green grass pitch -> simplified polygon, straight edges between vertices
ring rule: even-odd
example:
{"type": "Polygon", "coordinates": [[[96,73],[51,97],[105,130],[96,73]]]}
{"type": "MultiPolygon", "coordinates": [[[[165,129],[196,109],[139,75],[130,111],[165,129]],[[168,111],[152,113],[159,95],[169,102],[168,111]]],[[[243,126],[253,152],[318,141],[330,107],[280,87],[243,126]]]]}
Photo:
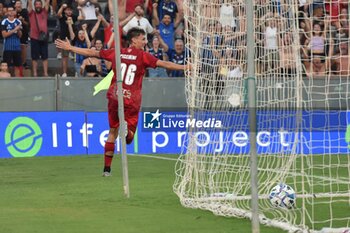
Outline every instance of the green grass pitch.
{"type": "MultiPolygon", "coordinates": [[[[177,197],[172,190],[174,179],[174,172],[175,160],[164,160],[144,157],[128,156],[131,199],[125,199],[122,191],[121,160],[117,155],[113,162],[113,177],[101,177],[103,159],[101,155],[94,156],[46,157],[0,159],[0,233],[7,233],[162,233],[240,233],[251,232],[250,221],[245,219],[218,217],[207,211],[188,209],[181,206],[177,197]]],[[[270,233],[284,232],[278,229],[261,226],[261,232],[270,233]]],[[[175,155],[166,157],[176,159],[175,155]]]]}

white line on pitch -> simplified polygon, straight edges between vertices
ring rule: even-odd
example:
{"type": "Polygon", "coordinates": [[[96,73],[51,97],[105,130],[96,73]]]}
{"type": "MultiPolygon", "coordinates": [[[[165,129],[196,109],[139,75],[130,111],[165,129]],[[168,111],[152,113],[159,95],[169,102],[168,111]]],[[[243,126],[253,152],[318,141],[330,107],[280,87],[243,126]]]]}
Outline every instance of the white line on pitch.
{"type": "Polygon", "coordinates": [[[175,158],[171,158],[156,156],[149,155],[139,154],[130,154],[128,155],[139,157],[152,158],[165,160],[176,161],[178,160],[175,158]]]}

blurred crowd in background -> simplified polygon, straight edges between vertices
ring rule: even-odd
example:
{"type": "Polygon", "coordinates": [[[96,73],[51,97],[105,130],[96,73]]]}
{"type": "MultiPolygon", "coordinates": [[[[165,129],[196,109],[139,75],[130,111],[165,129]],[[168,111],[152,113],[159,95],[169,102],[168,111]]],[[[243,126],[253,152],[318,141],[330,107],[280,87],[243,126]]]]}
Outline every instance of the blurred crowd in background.
{"type": "MultiPolygon", "coordinates": [[[[74,46],[99,50],[114,47],[113,12],[112,0],[0,0],[0,16],[2,20],[1,44],[3,49],[0,68],[0,77],[45,76],[105,77],[111,69],[111,63],[103,59],[78,55],[56,49],[53,42],[58,38],[71,41],[74,46]]],[[[349,75],[349,15],[348,0],[318,0],[310,1],[300,0],[298,11],[294,10],[291,4],[286,0],[256,0],[255,4],[256,20],[255,25],[256,45],[255,52],[257,73],[272,73],[292,76],[295,72],[297,63],[294,59],[301,59],[305,77],[323,77],[329,75],[349,75]],[[295,18],[299,33],[295,33],[295,27],[289,22],[295,18]]],[[[158,58],[184,65],[186,54],[184,32],[186,26],[193,33],[198,30],[202,32],[198,44],[202,67],[209,73],[217,72],[225,76],[242,77],[242,61],[246,59],[246,15],[244,3],[222,0],[213,0],[203,5],[204,19],[202,28],[196,28],[184,21],[184,0],[120,0],[118,5],[119,11],[118,15],[121,47],[128,47],[125,36],[128,30],[133,27],[143,28],[147,34],[148,44],[145,49],[158,58]]],[[[158,68],[148,70],[147,77],[183,77],[185,73],[158,68]]],[[[190,0],[188,5],[195,4],[195,0],[190,0]]]]}

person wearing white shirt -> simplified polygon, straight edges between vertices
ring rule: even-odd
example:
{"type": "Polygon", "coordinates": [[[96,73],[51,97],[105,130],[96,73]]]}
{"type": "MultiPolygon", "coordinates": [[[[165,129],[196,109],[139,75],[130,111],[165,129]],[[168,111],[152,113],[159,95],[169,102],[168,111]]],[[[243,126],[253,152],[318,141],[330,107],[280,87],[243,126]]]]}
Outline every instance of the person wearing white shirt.
{"type": "Polygon", "coordinates": [[[270,70],[276,68],[277,64],[279,64],[279,60],[278,47],[279,44],[278,33],[277,23],[276,23],[275,19],[267,19],[268,25],[265,29],[264,34],[264,38],[265,58],[265,68],[266,70],[270,70]]]}
{"type": "Polygon", "coordinates": [[[78,8],[79,12],[78,20],[97,20],[96,9],[95,9],[98,3],[98,1],[96,0],[78,0],[78,5],[77,10],[78,8]]]}
{"type": "Polygon", "coordinates": [[[123,28],[123,33],[126,34],[131,28],[136,27],[143,29],[146,33],[146,39],[148,34],[152,34],[154,33],[154,29],[151,25],[149,21],[144,17],[143,18],[144,12],[143,6],[139,5],[136,5],[135,10],[135,15],[123,28]]]}

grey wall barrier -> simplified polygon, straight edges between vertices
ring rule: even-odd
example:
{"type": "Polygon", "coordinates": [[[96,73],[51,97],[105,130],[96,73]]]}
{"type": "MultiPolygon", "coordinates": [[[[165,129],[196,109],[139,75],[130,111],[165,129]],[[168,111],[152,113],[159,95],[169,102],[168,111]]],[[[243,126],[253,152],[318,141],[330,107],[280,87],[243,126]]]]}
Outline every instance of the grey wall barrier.
{"type": "Polygon", "coordinates": [[[0,78],[0,111],[55,111],[57,108],[56,103],[57,93],[56,95],[57,87],[57,78],[0,78]]]}
{"type": "MultiPolygon", "coordinates": [[[[107,111],[106,91],[102,91],[93,97],[93,87],[102,79],[98,78],[2,78],[0,81],[0,111],[44,111],[67,110],[107,111]]],[[[302,106],[305,109],[349,109],[349,100],[350,82],[348,77],[329,77],[331,78],[305,79],[301,83],[303,101],[302,106]]],[[[186,108],[185,85],[185,78],[145,78],[143,84],[143,98],[142,107],[144,110],[148,108],[161,108],[182,109],[186,108]]],[[[296,101],[295,80],[288,80],[280,81],[274,77],[269,80],[257,81],[257,99],[260,106],[266,104],[267,107],[286,108],[297,106],[292,102],[296,101]]]]}
{"type": "Polygon", "coordinates": [[[57,110],[74,110],[97,111],[107,111],[106,91],[102,91],[95,96],[93,96],[93,89],[96,84],[102,79],[99,78],[58,78],[57,103],[57,110]]]}
{"type": "MultiPolygon", "coordinates": [[[[4,78],[0,79],[0,111],[6,112],[9,111],[45,111],[68,110],[103,111],[107,111],[106,91],[102,91],[93,97],[93,87],[102,79],[98,78],[42,78],[4,78]]],[[[145,78],[143,84],[143,97],[142,108],[186,108],[185,91],[185,78],[145,78]]]]}
{"type": "Polygon", "coordinates": [[[348,110],[350,106],[350,81],[349,77],[339,77],[333,76],[325,79],[324,78],[312,79],[305,79],[303,82],[303,109],[319,109],[348,110]]]}
{"type": "Polygon", "coordinates": [[[187,107],[185,92],[185,78],[147,78],[143,83],[143,95],[142,108],[146,109],[147,108],[178,108],[182,109],[187,107]]]}
{"type": "MultiPolygon", "coordinates": [[[[58,82],[58,110],[74,110],[97,111],[107,111],[106,91],[102,91],[95,96],[93,96],[93,87],[102,79],[98,78],[60,78],[58,82]]],[[[142,91],[143,95],[142,108],[186,108],[185,93],[185,78],[145,78],[143,82],[143,87],[142,91]]]]}

